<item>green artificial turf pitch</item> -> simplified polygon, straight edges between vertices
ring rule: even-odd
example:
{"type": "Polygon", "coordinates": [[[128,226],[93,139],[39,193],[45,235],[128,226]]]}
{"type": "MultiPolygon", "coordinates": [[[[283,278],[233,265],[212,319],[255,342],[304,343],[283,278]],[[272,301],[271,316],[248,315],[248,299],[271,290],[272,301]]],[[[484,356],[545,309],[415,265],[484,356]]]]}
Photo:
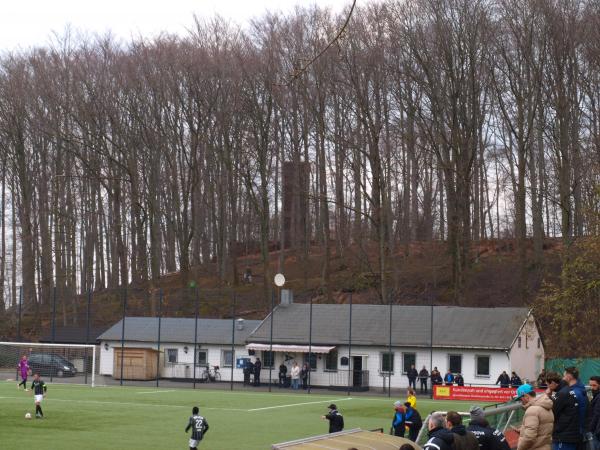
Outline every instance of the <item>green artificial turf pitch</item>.
{"type": "MultiPolygon", "coordinates": [[[[31,392],[17,391],[15,382],[0,382],[0,450],[38,449],[51,450],[80,449],[117,450],[152,449],[161,450],[186,449],[189,437],[184,431],[193,406],[198,406],[201,414],[207,419],[210,428],[199,448],[212,450],[255,449],[269,449],[272,444],[327,433],[327,422],[320,419],[329,403],[335,402],[344,416],[346,429],[356,428],[389,430],[393,413],[393,402],[397,398],[333,395],[317,391],[310,394],[276,390],[272,393],[264,392],[197,389],[182,389],[130,387],[91,387],[63,384],[49,384],[47,398],[43,401],[44,420],[25,419],[25,413],[36,414],[31,392]]],[[[469,403],[431,400],[419,397],[417,407],[424,417],[433,410],[449,410],[468,411],[469,403]]]]}

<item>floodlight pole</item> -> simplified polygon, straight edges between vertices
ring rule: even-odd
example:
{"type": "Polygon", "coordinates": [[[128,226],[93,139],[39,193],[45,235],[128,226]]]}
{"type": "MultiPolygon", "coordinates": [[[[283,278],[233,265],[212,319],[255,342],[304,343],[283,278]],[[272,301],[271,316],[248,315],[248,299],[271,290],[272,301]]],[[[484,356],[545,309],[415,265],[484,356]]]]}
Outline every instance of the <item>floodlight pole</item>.
{"type": "Polygon", "coordinates": [[[232,317],[232,339],[231,344],[232,360],[231,365],[230,386],[230,390],[233,391],[234,372],[235,358],[235,325],[236,321],[235,317],[236,303],[236,294],[234,291],[232,294],[232,309],[231,313],[232,317]]]}
{"type": "Polygon", "coordinates": [[[193,369],[193,389],[197,388],[196,387],[196,374],[197,352],[197,332],[198,326],[199,304],[199,291],[196,286],[195,293],[195,319],[194,336],[193,369]]]}
{"type": "Polygon", "coordinates": [[[156,387],[159,387],[160,367],[160,361],[161,339],[161,327],[162,313],[163,291],[161,287],[159,295],[158,322],[158,332],[157,355],[157,366],[156,383],[156,387]]]}
{"type": "Polygon", "coordinates": [[[127,290],[128,289],[124,288],[123,293],[123,308],[122,325],[121,348],[120,376],[120,385],[123,386],[124,358],[124,353],[125,331],[125,323],[127,303],[127,290]]]}
{"type": "Polygon", "coordinates": [[[352,355],[351,357],[352,349],[352,302],[353,300],[352,293],[350,293],[349,304],[349,334],[348,357],[348,371],[347,369],[348,376],[348,380],[347,385],[348,389],[347,394],[349,398],[350,392],[353,369],[351,371],[352,355]]]}
{"type": "Polygon", "coordinates": [[[389,345],[388,368],[388,397],[391,397],[391,381],[393,361],[392,346],[392,337],[393,315],[393,311],[392,296],[390,292],[389,297],[389,345]]]}
{"type": "MultiPolygon", "coordinates": [[[[273,289],[271,297],[270,325],[270,351],[269,351],[271,362],[270,360],[269,377],[269,392],[273,391],[272,390],[272,371],[275,364],[274,360],[273,349],[273,328],[274,316],[273,318],[274,310],[274,306],[275,292],[273,289]]],[[[280,289],[277,286],[276,289],[280,289]]]]}
{"type": "MultiPolygon", "coordinates": [[[[430,310],[430,376],[433,369],[433,333],[434,313],[434,309],[433,300],[431,301],[430,310]]],[[[433,382],[433,378],[430,377],[431,385],[430,398],[433,398],[433,393],[434,389],[433,382]]]]}
{"type": "MultiPolygon", "coordinates": [[[[91,300],[92,294],[91,289],[88,289],[87,301],[86,316],[86,344],[89,344],[90,328],[91,306],[91,300]]],[[[88,362],[87,357],[88,359],[88,350],[86,346],[85,350],[84,367],[85,380],[84,382],[87,386],[88,373],[87,366],[88,362]]],[[[92,374],[93,377],[93,371],[92,374]]]]}

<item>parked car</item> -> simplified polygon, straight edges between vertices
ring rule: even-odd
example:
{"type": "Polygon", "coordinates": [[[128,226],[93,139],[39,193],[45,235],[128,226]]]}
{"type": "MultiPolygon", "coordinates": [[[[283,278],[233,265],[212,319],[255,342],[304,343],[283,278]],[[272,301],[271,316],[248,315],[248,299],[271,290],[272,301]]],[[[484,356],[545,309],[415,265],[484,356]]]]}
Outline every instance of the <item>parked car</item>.
{"type": "Polygon", "coordinates": [[[60,355],[51,354],[31,353],[28,358],[28,363],[32,373],[39,373],[40,375],[61,377],[74,376],[77,374],[77,370],[72,363],[60,355]]]}

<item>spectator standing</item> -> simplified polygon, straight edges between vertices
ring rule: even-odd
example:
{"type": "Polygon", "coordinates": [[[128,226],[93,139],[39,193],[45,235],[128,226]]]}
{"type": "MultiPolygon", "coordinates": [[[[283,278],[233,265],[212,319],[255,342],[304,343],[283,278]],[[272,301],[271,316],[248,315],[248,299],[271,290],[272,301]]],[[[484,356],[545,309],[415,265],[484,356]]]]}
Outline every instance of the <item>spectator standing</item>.
{"type": "Polygon", "coordinates": [[[409,387],[410,387],[416,390],[416,380],[418,376],[418,373],[415,367],[415,365],[411,365],[407,372],[407,375],[409,383],[409,387]]]}
{"type": "Polygon", "coordinates": [[[454,434],[454,450],[479,450],[479,443],[474,434],[468,431],[462,423],[462,417],[456,411],[449,411],[446,416],[446,426],[454,434]]]}
{"type": "Polygon", "coordinates": [[[330,412],[326,415],[320,417],[324,420],[329,420],[329,433],[333,433],[343,431],[344,427],[344,420],[342,414],[339,413],[335,404],[330,404],[328,407],[329,411],[330,412]]]}
{"type": "Polygon", "coordinates": [[[431,415],[428,423],[429,439],[422,449],[425,450],[453,450],[454,445],[454,434],[445,428],[445,421],[444,416],[440,413],[435,413],[431,415]]]}
{"type": "Polygon", "coordinates": [[[300,372],[300,368],[297,363],[297,362],[294,361],[292,366],[291,373],[292,389],[296,389],[295,390],[299,389],[300,372]]]}
{"type": "Polygon", "coordinates": [[[420,414],[410,402],[407,402],[404,404],[405,408],[405,424],[409,430],[409,439],[414,442],[416,442],[419,432],[422,426],[422,419],[420,414]]]}
{"type": "Polygon", "coordinates": [[[394,414],[392,423],[391,434],[400,437],[404,437],[406,424],[405,421],[405,411],[403,405],[399,400],[394,403],[394,414]]]}
{"type": "Polygon", "coordinates": [[[262,368],[262,364],[260,360],[261,359],[257,357],[254,364],[254,386],[260,386],[260,373],[262,368]]]}
{"type": "Polygon", "coordinates": [[[427,393],[428,389],[428,383],[429,373],[425,366],[423,366],[423,368],[419,371],[420,391],[421,394],[427,393]]]}
{"type": "Polygon", "coordinates": [[[300,377],[302,381],[302,389],[306,390],[308,386],[308,375],[310,368],[309,370],[308,364],[304,363],[301,369],[300,373],[300,377]]]}
{"type": "Polygon", "coordinates": [[[546,377],[547,375],[545,369],[542,369],[542,370],[538,376],[536,382],[537,387],[541,389],[545,389],[549,386],[547,386],[546,377]]]}
{"type": "Polygon", "coordinates": [[[520,377],[513,371],[511,375],[510,384],[512,388],[517,388],[523,384],[523,383],[520,377]]]}
{"type": "Polygon", "coordinates": [[[520,436],[518,442],[517,450],[551,450],[553,423],[554,425],[553,402],[546,394],[537,395],[533,387],[528,384],[524,384],[517,389],[517,395],[516,399],[520,400],[525,410],[522,425],[519,431],[520,436]]]}
{"type": "Polygon", "coordinates": [[[593,450],[600,450],[600,376],[592,376],[590,379],[589,384],[591,388],[592,398],[590,406],[588,430],[592,434],[593,450]]]}
{"type": "Polygon", "coordinates": [[[479,444],[480,450],[510,450],[510,447],[503,433],[498,430],[491,428],[485,417],[483,409],[477,405],[470,408],[470,422],[467,431],[472,432],[477,439],[479,444]]]}
{"type": "Polygon", "coordinates": [[[280,366],[279,367],[278,380],[279,378],[279,387],[285,387],[286,383],[287,373],[287,366],[282,362],[280,366]]]}
{"type": "Polygon", "coordinates": [[[499,383],[501,388],[509,388],[511,380],[506,371],[503,371],[498,378],[495,384],[498,385],[499,383]]]}
{"type": "Polygon", "coordinates": [[[587,409],[587,398],[585,395],[585,389],[578,379],[579,374],[577,369],[573,367],[565,369],[563,380],[566,384],[557,391],[553,397],[554,429],[552,436],[552,446],[553,450],[577,450],[578,445],[582,443],[584,431],[585,414],[587,409]]]}
{"type": "Polygon", "coordinates": [[[457,386],[464,386],[464,379],[462,375],[460,373],[455,376],[454,381],[457,386]]]}
{"type": "Polygon", "coordinates": [[[249,385],[251,384],[250,377],[254,370],[254,366],[252,362],[248,359],[245,363],[243,371],[244,379],[244,385],[249,385]]]}
{"type": "Polygon", "coordinates": [[[445,385],[453,385],[454,381],[454,376],[450,370],[449,369],[444,378],[444,381],[445,385]]]}

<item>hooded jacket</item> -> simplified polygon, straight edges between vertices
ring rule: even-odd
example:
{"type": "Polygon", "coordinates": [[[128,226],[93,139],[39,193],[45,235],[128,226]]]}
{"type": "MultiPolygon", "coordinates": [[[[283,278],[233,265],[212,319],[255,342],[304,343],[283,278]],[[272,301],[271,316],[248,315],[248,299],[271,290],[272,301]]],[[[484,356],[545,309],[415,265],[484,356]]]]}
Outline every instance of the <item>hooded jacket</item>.
{"type": "Polygon", "coordinates": [[[580,403],[577,392],[576,385],[571,386],[566,385],[558,391],[553,399],[554,429],[552,436],[553,441],[567,443],[580,443],[583,435],[583,421],[580,416],[580,403]]]}
{"type": "Polygon", "coordinates": [[[592,392],[593,397],[590,405],[589,422],[589,431],[596,436],[596,438],[600,439],[600,392],[592,392]]]}
{"type": "Polygon", "coordinates": [[[554,426],[553,402],[546,394],[542,394],[530,401],[525,407],[525,412],[518,442],[517,450],[550,450],[551,448],[553,426],[554,426]]]}
{"type": "Polygon", "coordinates": [[[501,431],[491,428],[486,420],[471,420],[467,429],[467,430],[475,435],[479,443],[480,450],[510,450],[510,447],[504,435],[501,431]]]}
{"type": "Polygon", "coordinates": [[[452,427],[451,431],[454,435],[454,450],[479,450],[479,444],[478,440],[473,433],[467,431],[466,427],[463,424],[452,427]]]}
{"type": "Polygon", "coordinates": [[[444,428],[435,428],[429,431],[429,439],[425,445],[423,446],[423,450],[453,450],[454,434],[450,431],[444,428]]]}

